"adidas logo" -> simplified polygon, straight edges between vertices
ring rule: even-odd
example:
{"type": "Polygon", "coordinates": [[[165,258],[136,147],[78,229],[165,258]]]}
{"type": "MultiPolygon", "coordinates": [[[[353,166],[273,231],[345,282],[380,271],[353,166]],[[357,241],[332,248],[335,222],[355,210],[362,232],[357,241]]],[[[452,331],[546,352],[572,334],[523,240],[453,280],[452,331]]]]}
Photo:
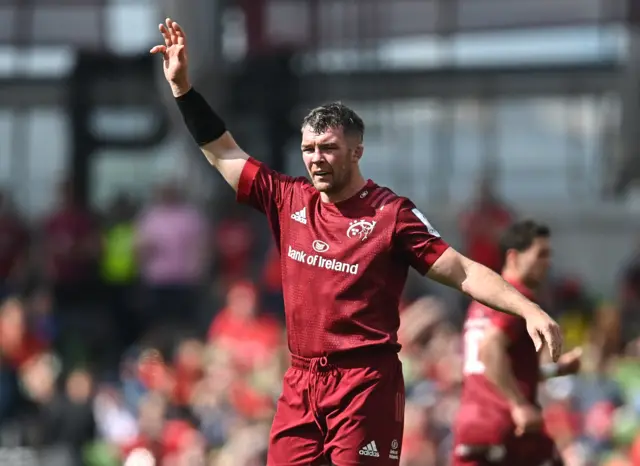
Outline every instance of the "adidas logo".
{"type": "Polygon", "coordinates": [[[294,220],[298,222],[307,225],[306,207],[305,207],[299,211],[292,214],[291,217],[294,220]]]}
{"type": "Polygon", "coordinates": [[[369,443],[361,449],[359,450],[359,454],[362,456],[376,457],[380,457],[380,455],[377,449],[375,441],[372,441],[369,443]]]}

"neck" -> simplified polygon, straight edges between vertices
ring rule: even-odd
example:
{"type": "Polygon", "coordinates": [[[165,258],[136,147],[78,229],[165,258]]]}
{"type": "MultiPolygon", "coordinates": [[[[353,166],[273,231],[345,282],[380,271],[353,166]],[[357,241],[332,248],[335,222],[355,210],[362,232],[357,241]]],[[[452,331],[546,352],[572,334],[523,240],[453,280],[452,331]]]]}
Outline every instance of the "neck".
{"type": "Polygon", "coordinates": [[[363,189],[367,182],[361,174],[357,173],[348,185],[341,190],[337,192],[333,193],[321,192],[320,195],[322,201],[326,203],[335,203],[340,202],[346,200],[350,198],[363,189]]]}
{"type": "Polygon", "coordinates": [[[506,281],[520,283],[527,287],[527,288],[533,292],[536,292],[538,287],[537,284],[533,284],[524,277],[517,271],[507,267],[507,268],[503,269],[502,276],[506,281]]]}

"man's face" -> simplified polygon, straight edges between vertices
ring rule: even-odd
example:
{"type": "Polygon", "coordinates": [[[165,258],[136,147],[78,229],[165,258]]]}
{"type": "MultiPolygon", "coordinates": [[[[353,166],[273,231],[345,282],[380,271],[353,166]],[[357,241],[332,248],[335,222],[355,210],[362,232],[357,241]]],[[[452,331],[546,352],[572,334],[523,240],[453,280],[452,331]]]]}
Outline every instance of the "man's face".
{"type": "Polygon", "coordinates": [[[257,309],[257,297],[254,289],[246,285],[236,285],[229,290],[227,297],[227,303],[229,308],[236,317],[243,319],[251,319],[256,315],[257,309]]]}
{"type": "Polygon", "coordinates": [[[348,185],[354,172],[355,165],[362,154],[362,144],[354,138],[345,136],[342,128],[331,128],[320,134],[314,132],[312,128],[307,126],[303,129],[301,147],[304,162],[313,184],[318,191],[328,193],[338,193],[348,185]]]}
{"type": "Polygon", "coordinates": [[[535,286],[540,285],[546,278],[550,267],[551,251],[551,247],[549,238],[543,237],[538,237],[533,242],[531,246],[526,250],[516,254],[516,264],[521,276],[527,282],[535,286]]]}

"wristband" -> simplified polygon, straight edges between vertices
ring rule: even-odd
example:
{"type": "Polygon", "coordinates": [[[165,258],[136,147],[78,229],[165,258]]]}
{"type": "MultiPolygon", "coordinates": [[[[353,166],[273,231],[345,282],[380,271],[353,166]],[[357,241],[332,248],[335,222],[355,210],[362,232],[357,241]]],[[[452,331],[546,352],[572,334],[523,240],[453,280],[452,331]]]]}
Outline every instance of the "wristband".
{"type": "Polygon", "coordinates": [[[559,367],[557,363],[548,363],[550,364],[545,364],[541,365],[540,370],[541,375],[545,379],[549,379],[557,376],[559,372],[559,367]]]}
{"type": "Polygon", "coordinates": [[[202,96],[192,87],[188,92],[176,98],[177,105],[182,115],[187,128],[195,141],[200,147],[219,138],[226,132],[226,127],[224,122],[213,110],[202,96]]]}

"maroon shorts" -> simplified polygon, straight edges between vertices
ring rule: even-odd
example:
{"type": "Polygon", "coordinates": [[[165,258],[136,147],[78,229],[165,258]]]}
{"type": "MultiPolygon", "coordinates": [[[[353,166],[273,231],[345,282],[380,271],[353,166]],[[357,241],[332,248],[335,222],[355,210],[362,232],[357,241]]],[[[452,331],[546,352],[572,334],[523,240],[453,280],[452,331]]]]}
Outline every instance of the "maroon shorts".
{"type": "Polygon", "coordinates": [[[293,356],[292,365],[284,375],[283,390],[277,404],[277,409],[271,431],[267,466],[322,466],[331,464],[335,466],[378,465],[398,465],[403,434],[404,406],[404,386],[401,364],[396,353],[378,351],[366,356],[361,353],[350,357],[305,359],[293,356]]]}
{"type": "Polygon", "coordinates": [[[452,466],[563,466],[563,461],[556,449],[552,439],[543,433],[510,439],[502,445],[484,446],[474,446],[458,444],[454,446],[452,466]]]}
{"type": "Polygon", "coordinates": [[[511,465],[526,466],[559,466],[563,464],[552,439],[545,432],[533,433],[517,438],[514,433],[515,427],[508,412],[500,409],[493,409],[489,406],[470,405],[463,405],[459,409],[454,427],[454,433],[453,466],[507,466],[511,465]]]}

